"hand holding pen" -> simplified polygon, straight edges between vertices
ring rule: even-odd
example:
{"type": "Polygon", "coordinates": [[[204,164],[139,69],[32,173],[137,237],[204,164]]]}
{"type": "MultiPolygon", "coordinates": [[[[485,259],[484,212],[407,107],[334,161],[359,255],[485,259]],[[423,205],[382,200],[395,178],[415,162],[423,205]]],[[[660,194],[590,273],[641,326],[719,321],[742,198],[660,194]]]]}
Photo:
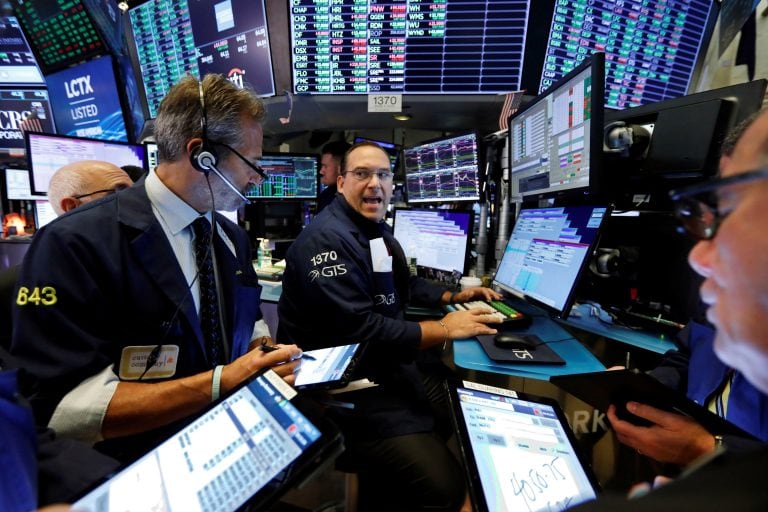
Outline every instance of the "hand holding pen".
{"type": "MultiPolygon", "coordinates": [[[[260,344],[260,351],[267,353],[280,349],[277,345],[272,345],[268,344],[267,339],[263,338],[260,344]]],[[[313,362],[316,358],[308,354],[303,352],[300,357],[300,359],[312,360],[313,362]]]]}

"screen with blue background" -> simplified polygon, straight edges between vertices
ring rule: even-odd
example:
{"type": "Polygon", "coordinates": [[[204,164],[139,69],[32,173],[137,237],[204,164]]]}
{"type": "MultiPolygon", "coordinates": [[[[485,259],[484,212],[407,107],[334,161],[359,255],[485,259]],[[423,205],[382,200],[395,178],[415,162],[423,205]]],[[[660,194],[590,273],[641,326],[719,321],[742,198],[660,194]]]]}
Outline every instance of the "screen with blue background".
{"type": "Polygon", "coordinates": [[[64,135],[111,140],[127,141],[128,139],[111,57],[102,57],[56,73],[47,77],[50,99],[59,133],[64,135]]]}

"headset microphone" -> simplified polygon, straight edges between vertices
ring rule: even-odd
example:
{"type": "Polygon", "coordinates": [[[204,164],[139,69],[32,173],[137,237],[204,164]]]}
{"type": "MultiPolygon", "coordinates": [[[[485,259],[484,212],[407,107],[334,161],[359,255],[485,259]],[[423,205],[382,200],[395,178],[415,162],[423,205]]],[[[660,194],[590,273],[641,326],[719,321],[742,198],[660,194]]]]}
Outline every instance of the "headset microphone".
{"type": "Polygon", "coordinates": [[[222,172],[218,170],[212,158],[208,156],[207,152],[203,151],[198,156],[198,161],[201,167],[206,171],[212,171],[236,194],[246,203],[250,201],[243,193],[239,191],[235,185],[228,179],[224,176],[222,172]]]}

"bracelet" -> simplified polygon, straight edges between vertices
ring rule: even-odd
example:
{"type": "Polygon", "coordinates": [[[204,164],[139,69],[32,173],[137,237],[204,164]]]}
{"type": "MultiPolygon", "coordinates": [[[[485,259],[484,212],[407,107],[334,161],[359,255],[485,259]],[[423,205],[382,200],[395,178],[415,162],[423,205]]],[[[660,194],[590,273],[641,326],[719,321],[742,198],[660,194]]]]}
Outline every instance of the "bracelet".
{"type": "Polygon", "coordinates": [[[224,366],[223,365],[219,365],[214,368],[212,377],[211,390],[211,401],[214,402],[219,399],[220,395],[221,387],[221,377],[224,366]]]}
{"type": "Polygon", "coordinates": [[[441,318],[440,320],[436,320],[442,328],[443,328],[445,332],[445,336],[443,344],[445,345],[448,342],[449,338],[449,330],[441,318]]]}

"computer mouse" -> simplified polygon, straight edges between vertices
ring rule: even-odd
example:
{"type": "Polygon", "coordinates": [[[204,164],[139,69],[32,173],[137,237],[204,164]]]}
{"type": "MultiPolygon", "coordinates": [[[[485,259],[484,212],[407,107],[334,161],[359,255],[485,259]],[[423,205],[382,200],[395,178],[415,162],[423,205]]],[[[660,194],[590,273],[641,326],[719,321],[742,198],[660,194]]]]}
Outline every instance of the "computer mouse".
{"type": "Polygon", "coordinates": [[[537,343],[534,341],[522,336],[510,333],[500,332],[493,337],[494,345],[500,348],[511,349],[536,350],[537,343]]]}

